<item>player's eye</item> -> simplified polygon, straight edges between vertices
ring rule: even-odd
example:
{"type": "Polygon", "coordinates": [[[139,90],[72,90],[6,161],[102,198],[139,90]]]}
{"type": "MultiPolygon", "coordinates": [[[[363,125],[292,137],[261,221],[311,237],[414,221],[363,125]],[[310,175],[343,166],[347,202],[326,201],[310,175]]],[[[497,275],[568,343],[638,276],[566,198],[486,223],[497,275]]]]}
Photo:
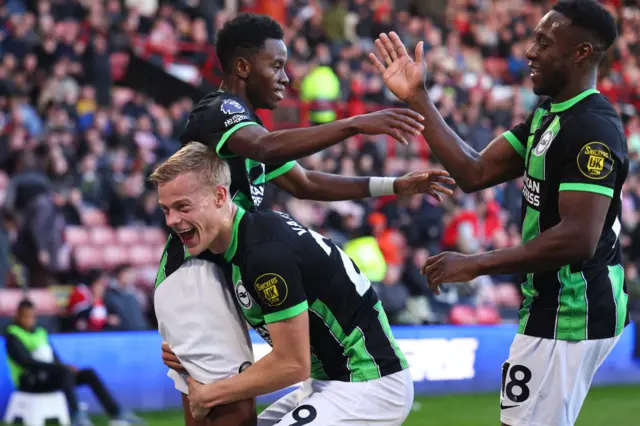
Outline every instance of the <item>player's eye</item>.
{"type": "Polygon", "coordinates": [[[186,213],[191,210],[189,206],[185,204],[182,204],[177,207],[178,211],[183,212],[181,213],[186,213]]]}
{"type": "Polygon", "coordinates": [[[545,40],[541,38],[538,41],[539,46],[542,48],[546,47],[547,45],[547,44],[546,40],[545,40]]]}

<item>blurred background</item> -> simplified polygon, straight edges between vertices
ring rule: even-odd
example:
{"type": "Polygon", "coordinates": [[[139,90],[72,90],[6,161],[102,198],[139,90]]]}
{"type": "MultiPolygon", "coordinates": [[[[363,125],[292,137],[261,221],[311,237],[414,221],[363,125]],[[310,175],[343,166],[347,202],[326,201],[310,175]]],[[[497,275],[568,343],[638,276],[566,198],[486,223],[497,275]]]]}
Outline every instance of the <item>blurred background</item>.
{"type": "MultiPolygon", "coordinates": [[[[152,330],[156,327],[152,304],[153,282],[167,233],[155,192],[145,179],[157,164],[179,148],[179,137],[193,103],[220,84],[220,73],[214,47],[216,30],[240,11],[268,14],[284,25],[289,54],[287,70],[291,82],[286,99],[276,111],[259,111],[268,129],[273,130],[318,124],[399,104],[366,58],[379,32],[397,31],[411,53],[418,41],[425,41],[429,93],[450,126],[478,152],[503,131],[524,120],[539,100],[531,91],[525,54],[535,25],[554,2],[527,0],[89,0],[3,0],[0,11],[0,327],[10,323],[18,302],[26,293],[35,304],[40,323],[53,333],[152,330]]],[[[447,284],[439,297],[427,290],[419,269],[428,256],[447,249],[470,253],[516,245],[520,240],[521,179],[468,196],[459,190],[442,204],[421,196],[399,199],[393,196],[354,202],[323,203],[297,200],[271,186],[267,190],[266,207],[290,213],[302,223],[330,237],[353,257],[375,286],[393,323],[399,325],[492,325],[515,323],[521,296],[518,276],[484,276],[467,283],[447,284]]],[[[640,117],[640,6],[636,0],[603,1],[618,21],[620,36],[603,63],[597,88],[612,101],[623,118],[631,157],[631,172],[623,191],[623,225],[621,237],[632,313],[640,311],[640,214],[640,117]]],[[[383,137],[356,137],[299,162],[306,168],[352,176],[363,175],[396,176],[418,169],[440,167],[421,136],[405,147],[383,137]]]]}

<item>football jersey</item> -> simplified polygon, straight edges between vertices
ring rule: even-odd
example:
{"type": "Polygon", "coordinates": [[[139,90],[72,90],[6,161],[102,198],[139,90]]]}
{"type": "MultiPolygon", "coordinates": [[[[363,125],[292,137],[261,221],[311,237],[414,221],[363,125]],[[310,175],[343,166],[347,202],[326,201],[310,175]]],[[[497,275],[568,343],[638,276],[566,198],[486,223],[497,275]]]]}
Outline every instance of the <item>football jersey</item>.
{"type": "Polygon", "coordinates": [[[522,286],[524,298],[520,311],[519,333],[531,336],[573,341],[608,338],[619,335],[628,322],[627,297],[619,236],[621,229],[621,190],[628,173],[629,162],[625,135],[621,121],[615,109],[598,91],[592,89],[564,102],[555,104],[548,101],[542,103],[526,121],[505,133],[505,137],[521,157],[525,167],[523,194],[522,241],[526,243],[560,222],[559,197],[561,191],[581,191],[594,193],[612,198],[594,257],[585,261],[540,273],[527,273],[522,286]]]}
{"type": "MultiPolygon", "coordinates": [[[[285,174],[295,166],[296,162],[292,161],[283,164],[267,165],[251,159],[235,155],[228,149],[226,142],[238,130],[247,126],[258,125],[262,126],[262,122],[258,116],[249,109],[242,99],[224,91],[215,91],[202,98],[191,112],[181,139],[182,145],[195,141],[205,143],[217,152],[220,157],[225,158],[230,167],[231,175],[230,192],[235,203],[246,210],[252,210],[258,208],[263,201],[265,184],[271,180],[285,174]]],[[[183,261],[191,256],[187,251],[178,237],[172,234],[166,243],[156,281],[156,286],[181,265],[183,261]]],[[[207,251],[198,257],[208,260],[217,261],[221,260],[207,251]]]]}
{"type": "Polygon", "coordinates": [[[232,279],[239,305],[248,323],[271,345],[267,324],[285,320],[308,311],[312,366],[311,377],[320,380],[334,380],[350,382],[361,382],[386,376],[408,368],[407,362],[393,336],[383,307],[369,281],[346,254],[330,240],[303,226],[284,213],[265,211],[246,212],[240,208],[235,216],[231,242],[224,254],[225,260],[232,263],[232,279]]]}

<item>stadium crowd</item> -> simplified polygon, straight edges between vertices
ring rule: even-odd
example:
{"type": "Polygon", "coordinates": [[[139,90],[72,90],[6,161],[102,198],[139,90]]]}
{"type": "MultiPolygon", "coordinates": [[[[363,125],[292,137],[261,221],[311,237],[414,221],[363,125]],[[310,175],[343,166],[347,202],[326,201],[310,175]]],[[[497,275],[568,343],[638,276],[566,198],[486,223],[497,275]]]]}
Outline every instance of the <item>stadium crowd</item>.
{"type": "MultiPolygon", "coordinates": [[[[0,8],[0,191],[3,217],[0,229],[0,288],[45,288],[55,294],[69,328],[79,330],[144,329],[154,322],[150,301],[155,273],[167,232],[154,190],[145,179],[157,163],[174,152],[193,101],[187,97],[165,106],[154,101],[153,95],[118,85],[123,57],[133,54],[165,68],[167,72],[193,84],[206,80],[215,83],[214,33],[237,11],[268,13],[284,24],[290,59],[287,68],[291,83],[286,104],[267,118],[275,126],[313,124],[365,111],[373,105],[386,106],[398,104],[366,57],[377,34],[395,29],[411,50],[418,41],[425,40],[429,91],[449,125],[478,151],[484,148],[492,138],[525,119],[539,99],[531,92],[526,54],[533,28],[549,5],[545,1],[519,0],[414,1],[410,0],[256,0],[220,1],[188,0],[5,0],[0,8]],[[301,114],[311,101],[335,115],[301,114]]],[[[267,207],[289,212],[301,222],[334,239],[356,259],[363,254],[361,268],[374,283],[389,315],[395,323],[492,323],[515,320],[520,299],[518,276],[481,277],[470,283],[447,285],[437,297],[427,289],[419,269],[429,255],[448,249],[469,253],[519,244],[521,179],[471,196],[458,191],[441,204],[421,196],[404,199],[393,197],[336,203],[300,202],[270,187],[265,198],[267,207]]],[[[623,195],[624,207],[621,241],[625,247],[628,291],[640,301],[640,117],[640,9],[635,1],[614,0],[605,2],[619,22],[621,34],[602,69],[598,89],[612,101],[624,119],[633,164],[623,195]]],[[[381,138],[355,138],[301,161],[305,168],[349,175],[395,175],[438,165],[420,138],[405,148],[381,138]]]]}

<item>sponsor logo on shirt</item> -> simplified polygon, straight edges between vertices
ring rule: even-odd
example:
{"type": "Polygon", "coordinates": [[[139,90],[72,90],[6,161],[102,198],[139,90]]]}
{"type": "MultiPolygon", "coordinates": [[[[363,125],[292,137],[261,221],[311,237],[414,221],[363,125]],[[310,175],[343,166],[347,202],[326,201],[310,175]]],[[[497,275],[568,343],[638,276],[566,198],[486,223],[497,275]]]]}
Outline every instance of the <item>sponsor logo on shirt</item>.
{"type": "Polygon", "coordinates": [[[221,109],[222,112],[228,115],[239,114],[244,113],[245,111],[244,107],[238,102],[232,99],[227,99],[222,102],[221,109]]]}
{"type": "Polygon", "coordinates": [[[272,307],[280,306],[286,299],[288,295],[288,287],[286,281],[279,275],[272,273],[266,273],[257,278],[254,285],[256,291],[262,302],[272,307]]]}
{"type": "Polygon", "coordinates": [[[612,154],[608,146],[601,142],[591,142],[584,145],[578,154],[577,159],[577,163],[580,171],[585,177],[597,180],[606,178],[611,173],[613,169],[614,162],[612,154]]]}

